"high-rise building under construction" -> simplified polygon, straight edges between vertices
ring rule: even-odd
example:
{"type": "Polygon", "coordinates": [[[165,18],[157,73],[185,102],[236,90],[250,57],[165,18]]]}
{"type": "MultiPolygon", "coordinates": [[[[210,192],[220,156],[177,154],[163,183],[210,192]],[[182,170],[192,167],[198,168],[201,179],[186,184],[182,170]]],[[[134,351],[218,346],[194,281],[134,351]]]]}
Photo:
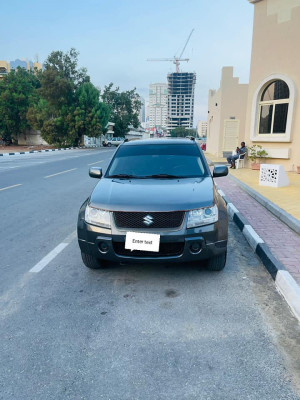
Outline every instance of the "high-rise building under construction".
{"type": "Polygon", "coordinates": [[[196,73],[177,72],[168,74],[168,120],[167,124],[168,126],[168,130],[172,130],[180,126],[188,128],[193,128],[194,104],[194,95],[196,79],[196,73]]]}

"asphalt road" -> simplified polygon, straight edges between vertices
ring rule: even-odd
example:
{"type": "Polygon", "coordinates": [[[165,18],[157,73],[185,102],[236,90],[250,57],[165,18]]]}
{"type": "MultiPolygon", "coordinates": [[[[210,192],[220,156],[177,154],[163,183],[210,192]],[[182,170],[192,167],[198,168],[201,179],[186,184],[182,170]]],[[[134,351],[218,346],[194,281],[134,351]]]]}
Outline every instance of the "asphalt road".
{"type": "Polygon", "coordinates": [[[207,272],[201,265],[114,265],[105,270],[91,271],[83,266],[75,236],[78,209],[97,182],[87,176],[90,164],[106,167],[113,150],[80,150],[4,157],[0,158],[1,250],[0,281],[0,400],[48,399],[129,400],[177,399],[182,400],[300,399],[300,332],[299,325],[276,290],[273,282],[234,225],[230,224],[229,254],[226,268],[220,273],[207,272]],[[49,262],[38,272],[30,272],[45,259],[49,262]],[[53,253],[63,242],[65,247],[54,257],[53,253]]]}

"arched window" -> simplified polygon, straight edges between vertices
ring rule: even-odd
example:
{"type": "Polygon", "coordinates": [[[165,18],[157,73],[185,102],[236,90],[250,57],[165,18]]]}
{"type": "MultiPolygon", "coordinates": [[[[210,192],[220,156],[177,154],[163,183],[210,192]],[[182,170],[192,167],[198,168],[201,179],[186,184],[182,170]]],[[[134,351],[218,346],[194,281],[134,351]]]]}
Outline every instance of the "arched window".
{"type": "Polygon", "coordinates": [[[290,93],[288,85],[282,80],[274,80],[276,81],[269,82],[262,91],[259,103],[259,110],[258,114],[259,118],[257,135],[273,135],[284,134],[286,133],[289,104],[290,93]]]}

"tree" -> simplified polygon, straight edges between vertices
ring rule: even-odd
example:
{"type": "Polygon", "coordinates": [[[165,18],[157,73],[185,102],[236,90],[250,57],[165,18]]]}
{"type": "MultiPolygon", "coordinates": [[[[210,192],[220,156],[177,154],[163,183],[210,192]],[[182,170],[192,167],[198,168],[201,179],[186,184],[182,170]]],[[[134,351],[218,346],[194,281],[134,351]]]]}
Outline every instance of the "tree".
{"type": "Polygon", "coordinates": [[[109,120],[110,114],[110,109],[106,104],[99,102],[100,91],[94,86],[90,83],[83,83],[77,90],[75,94],[76,102],[76,106],[74,114],[75,120],[74,118],[75,128],[76,132],[79,139],[84,135],[95,137],[99,137],[103,132],[109,120]]]}
{"type": "Polygon", "coordinates": [[[69,52],[65,53],[61,51],[55,51],[50,54],[45,62],[45,68],[40,77],[41,85],[40,93],[43,98],[49,102],[49,104],[57,109],[63,106],[73,104],[74,96],[76,89],[82,84],[90,81],[90,77],[87,74],[87,70],[83,68],[78,69],[78,57],[79,53],[73,48],[69,52]]]}
{"type": "Polygon", "coordinates": [[[32,128],[26,117],[29,107],[38,102],[39,97],[36,89],[40,87],[40,83],[38,78],[33,72],[29,72],[22,68],[18,68],[17,70],[12,70],[0,83],[0,137],[1,135],[4,141],[17,140],[19,134],[27,132],[25,130],[32,128]]]}
{"type": "Polygon", "coordinates": [[[177,127],[171,131],[171,136],[174,137],[182,137],[191,136],[196,137],[196,130],[194,129],[188,129],[182,126],[179,126],[177,127]]]}
{"type": "Polygon", "coordinates": [[[115,123],[114,129],[115,135],[120,137],[124,137],[126,133],[130,130],[129,126],[131,125],[136,128],[140,127],[139,126],[139,112],[141,107],[141,103],[139,95],[136,92],[135,88],[131,90],[123,92],[120,92],[119,87],[113,88],[113,83],[111,83],[107,86],[105,86],[102,96],[102,101],[109,106],[111,113],[110,119],[115,123]]]}
{"type": "Polygon", "coordinates": [[[185,127],[179,126],[181,127],[177,127],[171,131],[171,136],[174,137],[183,137],[187,136],[187,132],[185,127]]]}
{"type": "Polygon", "coordinates": [[[83,135],[96,137],[102,134],[109,119],[110,110],[107,106],[99,101],[100,93],[91,83],[85,68],[78,69],[78,52],[74,49],[66,53],[59,51],[52,52],[47,59],[45,63],[45,69],[40,75],[41,86],[39,93],[41,97],[40,101],[28,110],[27,117],[36,129],[41,130],[42,136],[48,143],[62,145],[79,145],[83,135]]]}

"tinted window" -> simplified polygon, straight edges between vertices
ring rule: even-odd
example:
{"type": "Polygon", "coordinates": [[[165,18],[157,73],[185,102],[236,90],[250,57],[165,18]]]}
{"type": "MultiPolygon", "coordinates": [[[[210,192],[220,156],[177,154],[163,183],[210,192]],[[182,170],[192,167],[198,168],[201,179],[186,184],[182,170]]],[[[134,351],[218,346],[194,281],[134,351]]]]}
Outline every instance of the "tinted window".
{"type": "Polygon", "coordinates": [[[117,152],[107,172],[106,176],[122,174],[133,175],[139,177],[143,177],[153,175],[165,174],[183,177],[195,177],[208,175],[208,173],[202,159],[198,146],[187,144],[175,145],[177,144],[170,144],[154,145],[149,144],[143,145],[121,146],[117,152]]]}
{"type": "Polygon", "coordinates": [[[273,110],[273,105],[264,105],[262,106],[261,107],[261,111],[259,129],[259,133],[263,134],[267,134],[271,133],[272,116],[273,110]]]}
{"type": "Polygon", "coordinates": [[[288,99],[289,97],[289,90],[288,86],[285,82],[281,80],[276,80],[278,81],[273,82],[266,87],[262,94],[261,101],[268,101],[273,100],[288,99]]]}
{"type": "Polygon", "coordinates": [[[276,104],[275,109],[274,122],[273,129],[273,133],[285,133],[288,111],[288,105],[289,104],[286,103],[282,104],[276,104]]]}

